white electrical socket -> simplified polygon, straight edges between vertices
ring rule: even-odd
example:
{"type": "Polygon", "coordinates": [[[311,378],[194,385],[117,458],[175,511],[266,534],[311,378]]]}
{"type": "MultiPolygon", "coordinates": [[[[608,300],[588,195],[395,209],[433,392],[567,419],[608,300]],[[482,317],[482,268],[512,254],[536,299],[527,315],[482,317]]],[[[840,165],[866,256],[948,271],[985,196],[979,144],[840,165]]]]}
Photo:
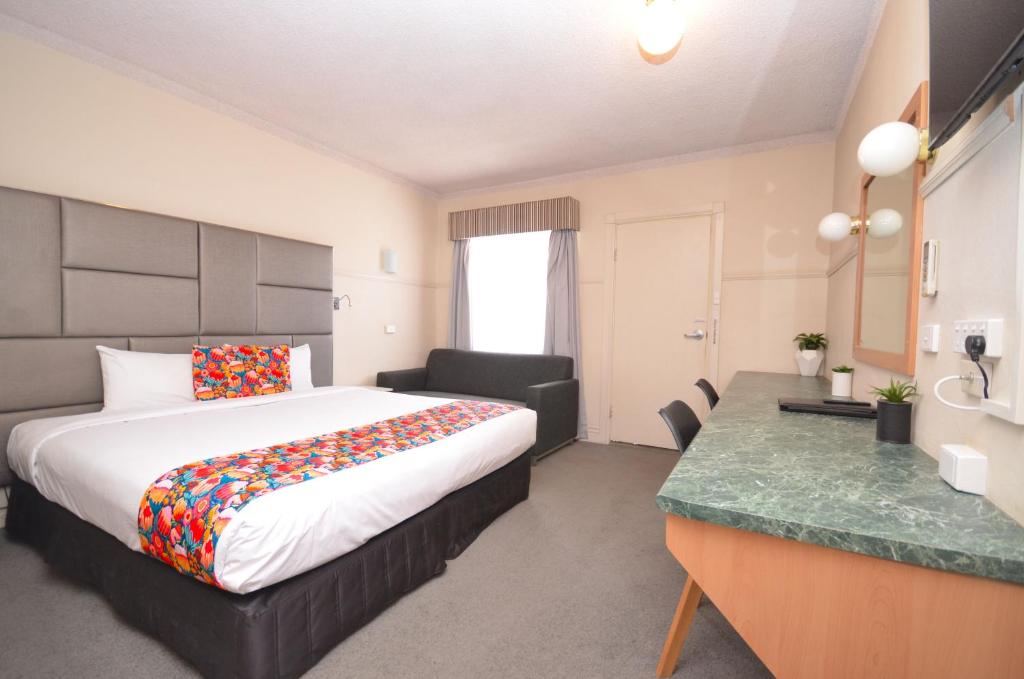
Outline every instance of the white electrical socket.
{"type": "MultiPolygon", "coordinates": [[[[969,360],[962,360],[960,371],[961,378],[960,382],[962,392],[966,393],[979,398],[984,398],[984,379],[977,365],[969,360]]],[[[995,364],[990,361],[981,360],[979,362],[988,375],[990,386],[990,397],[992,390],[992,383],[994,379],[995,369],[995,364]]]]}
{"type": "Polygon", "coordinates": [[[965,338],[972,335],[980,335],[986,338],[986,349],[983,355],[990,358],[997,358],[1002,356],[1003,348],[1003,319],[989,319],[987,320],[966,320],[954,321],[953,328],[953,348],[955,352],[965,353],[965,338]]]}
{"type": "Polygon", "coordinates": [[[385,326],[385,334],[395,334],[397,329],[395,325],[389,324],[385,326]]]}

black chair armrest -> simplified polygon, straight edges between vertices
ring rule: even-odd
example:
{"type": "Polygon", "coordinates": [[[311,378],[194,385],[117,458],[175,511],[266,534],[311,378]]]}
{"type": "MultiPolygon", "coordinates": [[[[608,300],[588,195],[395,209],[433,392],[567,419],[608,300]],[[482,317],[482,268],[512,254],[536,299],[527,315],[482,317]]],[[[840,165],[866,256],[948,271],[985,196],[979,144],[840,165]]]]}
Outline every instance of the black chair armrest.
{"type": "Polygon", "coordinates": [[[571,441],[576,438],[578,429],[579,383],[577,379],[568,379],[533,385],[526,388],[526,406],[537,413],[538,422],[537,429],[537,441],[534,448],[534,458],[543,455],[571,441]]]}
{"type": "Polygon", "coordinates": [[[391,387],[395,392],[414,391],[421,391],[425,390],[427,374],[427,368],[419,368],[379,372],[378,371],[376,385],[379,387],[391,387]]]}

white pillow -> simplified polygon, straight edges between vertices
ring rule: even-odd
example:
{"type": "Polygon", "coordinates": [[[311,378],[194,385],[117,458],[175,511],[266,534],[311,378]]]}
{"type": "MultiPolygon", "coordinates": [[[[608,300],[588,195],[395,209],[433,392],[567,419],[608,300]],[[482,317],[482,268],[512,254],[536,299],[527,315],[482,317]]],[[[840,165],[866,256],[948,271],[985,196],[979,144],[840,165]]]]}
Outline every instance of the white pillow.
{"type": "Polygon", "coordinates": [[[191,354],[164,354],[117,350],[103,346],[96,346],[100,356],[104,395],[104,411],[144,407],[179,405],[195,402],[192,378],[192,363],[191,354]]]}
{"type": "Polygon", "coordinates": [[[299,391],[312,390],[314,387],[312,383],[311,370],[311,351],[308,344],[290,348],[290,374],[292,391],[299,391]]]}

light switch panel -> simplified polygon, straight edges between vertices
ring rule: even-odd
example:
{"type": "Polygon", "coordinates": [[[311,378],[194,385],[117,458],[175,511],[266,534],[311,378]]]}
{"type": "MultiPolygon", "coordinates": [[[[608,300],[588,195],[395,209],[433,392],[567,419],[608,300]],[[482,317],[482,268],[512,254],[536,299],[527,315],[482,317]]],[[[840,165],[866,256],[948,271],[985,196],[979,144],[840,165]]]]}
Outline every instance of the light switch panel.
{"type": "Polygon", "coordinates": [[[929,353],[938,353],[940,345],[940,325],[936,324],[929,324],[921,327],[920,334],[920,347],[922,351],[929,353]]]}
{"type": "Polygon", "coordinates": [[[385,326],[385,333],[388,334],[395,334],[397,329],[396,326],[397,325],[389,324],[385,326]]]}

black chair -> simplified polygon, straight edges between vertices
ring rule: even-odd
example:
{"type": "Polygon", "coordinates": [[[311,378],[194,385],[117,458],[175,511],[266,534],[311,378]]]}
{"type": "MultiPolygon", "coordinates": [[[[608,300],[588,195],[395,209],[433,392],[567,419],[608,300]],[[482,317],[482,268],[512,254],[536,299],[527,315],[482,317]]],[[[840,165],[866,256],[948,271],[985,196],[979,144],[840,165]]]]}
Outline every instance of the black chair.
{"type": "Polygon", "coordinates": [[[718,394],[713,385],[704,378],[700,378],[695,384],[705,395],[712,409],[716,406],[720,399],[718,394]]]}
{"type": "Polygon", "coordinates": [[[692,409],[685,403],[677,399],[658,411],[659,413],[669,427],[680,453],[684,453],[701,428],[701,423],[692,409]]]}

